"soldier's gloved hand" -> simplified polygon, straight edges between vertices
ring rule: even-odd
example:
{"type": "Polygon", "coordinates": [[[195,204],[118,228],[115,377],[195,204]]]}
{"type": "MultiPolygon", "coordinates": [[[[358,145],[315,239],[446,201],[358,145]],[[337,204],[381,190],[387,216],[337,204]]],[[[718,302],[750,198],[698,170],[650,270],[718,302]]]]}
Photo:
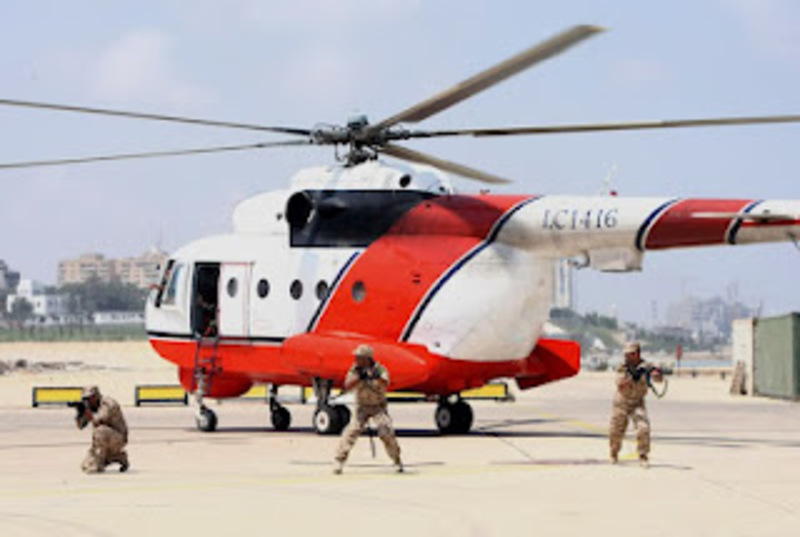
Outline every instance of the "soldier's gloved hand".
{"type": "Polygon", "coordinates": [[[371,381],[376,380],[379,378],[379,374],[376,368],[372,367],[366,370],[366,380],[371,381]]]}
{"type": "Polygon", "coordinates": [[[651,376],[652,380],[656,382],[663,382],[664,378],[664,375],[662,370],[661,369],[657,367],[652,369],[651,376]]]}
{"type": "Polygon", "coordinates": [[[370,380],[371,376],[370,370],[366,369],[359,368],[358,370],[358,374],[359,380],[364,381],[370,380]]]}

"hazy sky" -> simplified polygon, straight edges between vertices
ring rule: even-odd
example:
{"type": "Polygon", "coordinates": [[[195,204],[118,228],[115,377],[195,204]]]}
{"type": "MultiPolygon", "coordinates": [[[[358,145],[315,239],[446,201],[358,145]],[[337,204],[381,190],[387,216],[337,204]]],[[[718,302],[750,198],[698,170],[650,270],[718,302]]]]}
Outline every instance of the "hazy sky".
{"type": "MultiPolygon", "coordinates": [[[[414,0],[185,0],[122,2],[30,0],[2,3],[0,16],[0,97],[117,108],[308,128],[318,122],[341,123],[356,109],[380,120],[576,23],[600,24],[609,31],[420,125],[437,128],[789,113],[800,114],[800,3],[787,0],[675,0],[660,3],[629,0],[516,1],[414,0]]],[[[136,255],[159,241],[168,250],[209,233],[228,230],[231,206],[251,194],[284,186],[297,168],[332,162],[330,149],[310,148],[0,172],[0,256],[26,277],[55,282],[57,260],[95,250],[114,256],[136,255]]],[[[623,195],[770,198],[800,199],[800,124],[795,125],[478,140],[418,141],[410,146],[516,180],[501,192],[595,194],[612,163],[619,168],[613,185],[623,195]]],[[[583,270],[578,278],[580,309],[607,313],[616,307],[622,318],[651,320],[652,301],[658,301],[662,319],[668,302],[682,294],[721,295],[732,282],[739,282],[740,296],[771,314],[800,309],[800,252],[790,244],[647,254],[642,274],[606,275],[583,270]]],[[[246,132],[0,107],[0,162],[252,142],[272,138],[246,132]]],[[[462,190],[474,190],[476,185],[458,180],[462,190]]]]}

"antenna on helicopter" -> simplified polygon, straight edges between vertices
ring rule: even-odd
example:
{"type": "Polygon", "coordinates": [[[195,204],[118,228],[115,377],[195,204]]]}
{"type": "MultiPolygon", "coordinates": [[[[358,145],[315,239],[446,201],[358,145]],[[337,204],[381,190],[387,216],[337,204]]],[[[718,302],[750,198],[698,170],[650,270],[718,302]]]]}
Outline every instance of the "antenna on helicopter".
{"type": "Polygon", "coordinates": [[[612,181],[616,176],[618,171],[618,167],[616,163],[612,163],[610,167],[603,180],[603,185],[597,195],[604,196],[610,196],[614,197],[618,195],[617,190],[612,187],[612,181]]]}

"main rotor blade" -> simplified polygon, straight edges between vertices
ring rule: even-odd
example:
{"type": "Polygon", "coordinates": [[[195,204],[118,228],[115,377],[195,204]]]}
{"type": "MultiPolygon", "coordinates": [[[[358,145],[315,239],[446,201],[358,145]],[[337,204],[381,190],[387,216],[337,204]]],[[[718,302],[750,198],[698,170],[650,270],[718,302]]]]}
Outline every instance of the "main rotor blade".
{"type": "Polygon", "coordinates": [[[510,180],[469,167],[412,150],[407,148],[392,144],[387,144],[379,149],[379,151],[399,159],[429,165],[445,171],[454,173],[463,177],[485,183],[496,184],[506,184],[511,182],[510,180]]]}
{"type": "Polygon", "coordinates": [[[412,123],[421,121],[454,105],[538,63],[557,55],[587,38],[603,30],[597,26],[582,25],[573,27],[502,62],[429,99],[407,109],[369,128],[375,131],[385,129],[399,123],[412,123]]]}
{"type": "Polygon", "coordinates": [[[311,141],[302,141],[292,140],[285,141],[228,146],[224,146],[179,150],[109,155],[61,159],[41,161],[34,161],[10,163],[0,163],[0,170],[66,165],[125,160],[204,154],[239,151],[276,147],[310,145],[311,141]]]}
{"type": "Polygon", "coordinates": [[[411,131],[403,134],[403,139],[463,136],[488,137],[495,136],[532,135],[591,132],[679,128],[771,124],[800,122],[800,115],[779,115],[775,116],[764,116],[667,120],[624,122],[540,126],[495,128],[464,129],[431,131],[411,131]]]}
{"type": "Polygon", "coordinates": [[[127,111],[97,108],[18,100],[0,99],[0,105],[82,113],[140,119],[219,127],[253,130],[263,132],[271,132],[304,136],[310,136],[311,130],[284,127],[266,126],[251,124],[184,117],[127,111]]]}

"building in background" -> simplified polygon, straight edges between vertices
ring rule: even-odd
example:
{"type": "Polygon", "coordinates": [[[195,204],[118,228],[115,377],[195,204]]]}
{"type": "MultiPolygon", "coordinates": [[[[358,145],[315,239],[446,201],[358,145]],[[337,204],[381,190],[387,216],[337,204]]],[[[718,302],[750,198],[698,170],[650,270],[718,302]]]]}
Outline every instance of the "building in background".
{"type": "Polygon", "coordinates": [[[141,288],[147,288],[158,281],[160,268],[168,257],[166,253],[156,248],[152,248],[140,256],[115,259],[110,259],[99,253],[90,253],[84,254],[74,259],[63,260],[59,262],[58,277],[58,284],[84,283],[94,278],[107,282],[117,279],[123,283],[131,284],[141,288]]]}
{"type": "Polygon", "coordinates": [[[577,306],[576,302],[575,269],[568,259],[558,260],[555,266],[555,276],[552,305],[553,308],[575,310],[577,306]]]}
{"type": "Polygon", "coordinates": [[[124,283],[129,283],[141,288],[145,289],[158,282],[161,268],[166,261],[168,256],[165,252],[161,251],[156,248],[152,248],[139,257],[121,258],[114,261],[113,273],[124,283]]]}
{"type": "Polygon", "coordinates": [[[681,331],[696,341],[707,341],[713,339],[728,341],[731,337],[732,323],[734,319],[746,318],[758,316],[758,309],[750,307],[738,301],[738,294],[729,290],[727,298],[717,297],[705,299],[689,296],[683,298],[669,305],[667,312],[667,326],[681,331]]]}
{"type": "Polygon", "coordinates": [[[11,293],[15,291],[20,281],[20,273],[11,270],[4,260],[0,260],[0,293],[11,293]]]}
{"type": "Polygon", "coordinates": [[[30,303],[33,307],[32,314],[33,320],[39,323],[61,323],[66,313],[66,298],[62,295],[47,293],[44,285],[31,279],[21,279],[14,294],[9,294],[6,303],[6,309],[9,314],[14,310],[14,304],[19,300],[24,300],[30,303]]]}
{"type": "Polygon", "coordinates": [[[59,286],[72,283],[83,283],[94,278],[107,282],[111,280],[111,277],[113,264],[111,260],[105,258],[102,254],[96,253],[86,253],[75,259],[63,260],[59,262],[58,277],[58,282],[59,286]]]}
{"type": "Polygon", "coordinates": [[[92,324],[100,326],[103,325],[144,325],[145,321],[144,312],[124,311],[105,311],[103,312],[94,312],[91,316],[91,320],[92,324]]]}

